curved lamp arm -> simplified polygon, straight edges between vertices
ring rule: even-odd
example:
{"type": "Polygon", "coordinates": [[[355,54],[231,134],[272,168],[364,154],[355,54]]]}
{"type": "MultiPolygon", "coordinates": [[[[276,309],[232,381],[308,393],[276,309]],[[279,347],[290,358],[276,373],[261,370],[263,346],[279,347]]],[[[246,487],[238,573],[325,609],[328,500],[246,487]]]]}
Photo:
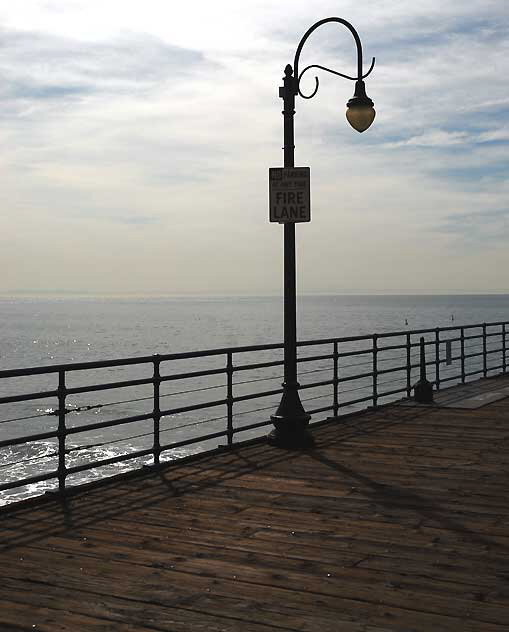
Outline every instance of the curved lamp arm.
{"type": "Polygon", "coordinates": [[[319,85],[318,77],[315,76],[315,88],[312,94],[308,96],[304,95],[300,90],[300,81],[304,73],[311,68],[317,68],[353,81],[361,81],[370,74],[374,67],[375,63],[375,58],[372,59],[371,65],[367,73],[363,74],[363,60],[362,45],[358,34],[355,28],[347,21],[341,18],[335,17],[322,19],[309,28],[302,38],[298,46],[295,54],[294,63],[295,93],[307,99],[312,98],[317,92],[319,85]],[[309,36],[319,27],[324,24],[335,22],[345,26],[349,29],[353,36],[357,47],[357,77],[346,75],[320,65],[314,64],[306,67],[299,73],[299,61],[302,49],[309,36]]]}
{"type": "MultiPolygon", "coordinates": [[[[300,81],[304,73],[308,70],[312,68],[317,68],[326,71],[330,73],[350,80],[356,81],[359,79],[356,77],[352,77],[317,64],[312,64],[303,69],[300,73],[296,78],[297,86],[296,94],[298,94],[302,97],[306,99],[310,99],[317,93],[319,86],[319,80],[317,76],[315,76],[315,88],[313,92],[309,95],[305,95],[301,92],[300,87],[300,81]]],[[[365,78],[372,72],[375,64],[375,59],[373,56],[371,65],[369,69],[365,74],[361,76],[361,80],[365,78]]]]}

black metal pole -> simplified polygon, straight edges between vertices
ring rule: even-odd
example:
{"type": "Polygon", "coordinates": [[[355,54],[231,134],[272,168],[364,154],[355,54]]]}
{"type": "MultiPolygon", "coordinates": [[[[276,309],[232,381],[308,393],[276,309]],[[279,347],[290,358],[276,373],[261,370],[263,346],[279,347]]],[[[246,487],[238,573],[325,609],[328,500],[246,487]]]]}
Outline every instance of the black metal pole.
{"type": "Polygon", "coordinates": [[[66,463],[66,397],[67,393],[66,384],[66,374],[65,370],[59,370],[58,397],[58,447],[58,484],[60,494],[65,494],[67,472],[66,463]]]}
{"type": "Polygon", "coordinates": [[[414,386],[414,398],[416,402],[426,404],[433,404],[433,388],[431,383],[427,380],[426,373],[425,341],[424,337],[421,336],[420,341],[420,379],[414,386]]]}
{"type": "MultiPolygon", "coordinates": [[[[297,379],[296,288],[295,223],[284,223],[284,373],[283,392],[280,404],[275,414],[270,417],[276,428],[269,434],[269,441],[274,445],[291,448],[301,448],[313,446],[313,440],[307,429],[310,417],[304,410],[298,393],[299,385],[297,379]]],[[[294,119],[295,109],[296,83],[291,65],[287,65],[285,69],[284,84],[279,93],[284,103],[283,115],[284,119],[284,168],[294,168],[294,119]]]]}

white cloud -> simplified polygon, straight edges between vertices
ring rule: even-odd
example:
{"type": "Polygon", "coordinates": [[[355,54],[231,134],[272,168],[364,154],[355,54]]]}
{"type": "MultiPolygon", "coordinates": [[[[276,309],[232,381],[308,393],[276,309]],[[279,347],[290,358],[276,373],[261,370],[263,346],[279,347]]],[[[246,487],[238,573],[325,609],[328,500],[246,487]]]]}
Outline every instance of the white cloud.
{"type": "Polygon", "coordinates": [[[498,129],[492,130],[479,134],[478,138],[479,142],[505,141],[509,141],[509,126],[505,126],[498,129]]]}
{"type": "Polygon", "coordinates": [[[439,147],[463,144],[471,141],[471,135],[465,132],[449,132],[442,130],[436,130],[424,133],[420,135],[409,138],[403,141],[388,144],[392,147],[405,146],[439,147]]]}
{"type": "MultiPolygon", "coordinates": [[[[267,224],[266,168],[282,164],[282,104],[277,94],[285,64],[292,61],[299,38],[314,20],[337,13],[337,2],[271,1],[172,3],[148,0],[141,4],[126,0],[50,1],[25,0],[0,6],[3,36],[0,42],[0,122],[1,232],[0,265],[12,270],[0,290],[28,287],[98,290],[118,289],[178,292],[280,291],[282,278],[281,227],[267,224]]],[[[464,266],[478,265],[489,288],[505,287],[509,256],[497,243],[508,237],[497,229],[478,230],[474,255],[467,231],[452,230],[455,214],[467,213],[477,221],[503,207],[508,193],[502,174],[507,163],[508,103],[503,77],[507,75],[507,3],[493,0],[407,3],[402,0],[381,0],[362,3],[347,0],[341,4],[341,15],[358,27],[367,61],[374,54],[378,63],[366,86],[376,105],[377,117],[372,128],[361,136],[349,129],[344,116],[345,103],[352,94],[353,83],[322,73],[319,94],[311,101],[296,101],[296,160],[312,169],[313,222],[299,228],[301,289],[311,291],[334,291],[351,287],[383,290],[389,275],[392,287],[416,289],[429,286],[430,269],[437,289],[466,286],[455,263],[454,281],[443,277],[445,254],[452,248],[464,266]]],[[[333,24],[312,35],[303,52],[302,63],[322,63],[347,74],[355,70],[355,48],[348,30],[333,24]]]]}

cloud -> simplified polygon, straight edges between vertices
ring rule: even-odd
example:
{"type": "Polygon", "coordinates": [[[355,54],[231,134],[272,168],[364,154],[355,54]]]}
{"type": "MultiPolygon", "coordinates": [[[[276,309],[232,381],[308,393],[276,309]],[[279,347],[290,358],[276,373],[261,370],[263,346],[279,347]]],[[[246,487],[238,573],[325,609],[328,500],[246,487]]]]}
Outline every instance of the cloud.
{"type": "Polygon", "coordinates": [[[112,215],[105,218],[110,221],[128,225],[141,226],[157,224],[161,221],[160,217],[140,215],[126,215],[122,213],[116,216],[112,215]]]}
{"type": "Polygon", "coordinates": [[[486,131],[479,133],[473,133],[469,131],[449,131],[441,129],[432,130],[406,139],[387,143],[386,146],[391,148],[402,147],[406,146],[444,148],[461,145],[470,144],[477,144],[497,142],[509,142],[509,127],[505,126],[500,128],[486,131]]]}
{"type": "MultiPolygon", "coordinates": [[[[159,289],[202,291],[201,269],[211,276],[204,290],[249,291],[248,287],[279,292],[282,276],[281,227],[267,224],[266,169],[282,163],[282,105],[277,92],[285,64],[292,61],[300,37],[315,20],[338,12],[336,0],[323,0],[317,9],[304,0],[257,0],[184,3],[150,0],[141,5],[120,0],[67,2],[26,0],[2,8],[4,28],[0,33],[0,165],[3,236],[13,250],[1,255],[16,287],[33,287],[33,276],[51,269],[46,243],[68,244],[55,269],[81,275],[83,288],[135,287],[135,278],[153,278],[153,270],[160,270],[159,289]],[[89,260],[113,251],[120,264],[89,277],[89,260]],[[151,262],[133,261],[132,252],[144,252],[151,262]]],[[[378,62],[366,85],[378,113],[374,124],[366,134],[358,135],[345,123],[345,105],[353,91],[352,82],[320,73],[320,91],[312,101],[296,100],[296,162],[312,168],[313,222],[298,229],[305,290],[336,289],[355,282],[355,287],[383,289],[385,282],[416,289],[429,278],[428,262],[440,289],[463,286],[465,265],[478,266],[490,287],[506,287],[509,252],[504,246],[507,236],[509,101],[507,97],[507,4],[505,0],[431,0],[412,4],[405,0],[343,0],[339,12],[359,30],[367,63],[374,54],[378,62]],[[454,283],[444,271],[454,264],[458,276],[454,283]],[[462,257],[449,261],[451,243],[462,257]]],[[[348,30],[333,24],[312,35],[302,52],[301,67],[316,62],[348,74],[355,72],[355,47],[348,30]]],[[[310,71],[304,88],[315,85],[310,71]]]]}
{"type": "Polygon", "coordinates": [[[509,126],[504,126],[506,127],[485,132],[479,135],[478,140],[480,142],[509,142],[509,126]]]}
{"type": "Polygon", "coordinates": [[[472,103],[462,104],[458,109],[459,113],[469,112],[473,112],[477,113],[482,112],[488,112],[492,115],[497,113],[506,113],[509,109],[509,98],[501,98],[495,99],[481,100],[476,103],[472,103]]]}
{"type": "Polygon", "coordinates": [[[424,133],[407,139],[392,143],[388,143],[389,147],[415,146],[428,147],[445,147],[453,145],[463,144],[466,142],[470,142],[470,137],[468,133],[464,132],[450,132],[443,130],[436,130],[424,133]]]}
{"type": "Polygon", "coordinates": [[[68,98],[72,98],[91,93],[95,91],[94,86],[81,84],[79,85],[70,83],[66,84],[58,83],[48,83],[26,80],[7,80],[4,83],[0,96],[3,99],[7,101],[12,100],[32,100],[36,101],[68,98]]]}
{"type": "Polygon", "coordinates": [[[443,223],[436,228],[437,232],[449,234],[457,237],[468,244],[473,245],[480,245],[488,243],[505,242],[509,236],[509,208],[499,208],[497,209],[489,209],[481,211],[461,212],[448,215],[443,223]]]}
{"type": "Polygon", "coordinates": [[[118,94],[140,95],[155,87],[177,82],[195,73],[202,72],[216,66],[209,61],[202,52],[170,45],[150,35],[131,33],[121,35],[108,42],[88,42],[65,38],[45,33],[3,29],[0,33],[0,71],[3,77],[0,87],[0,111],[15,102],[22,108],[31,102],[50,101],[73,101],[95,94],[113,95],[118,94]]]}

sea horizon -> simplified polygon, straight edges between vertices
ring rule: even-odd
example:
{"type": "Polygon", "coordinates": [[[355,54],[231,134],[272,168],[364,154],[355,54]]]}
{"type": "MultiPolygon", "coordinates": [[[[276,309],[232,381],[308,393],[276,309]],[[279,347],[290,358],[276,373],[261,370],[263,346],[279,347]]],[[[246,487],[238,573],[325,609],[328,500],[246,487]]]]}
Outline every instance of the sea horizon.
{"type": "MultiPolygon", "coordinates": [[[[280,295],[135,295],[126,294],[104,295],[21,294],[8,296],[0,295],[0,312],[2,316],[2,335],[0,339],[0,368],[19,368],[51,363],[61,363],[192,351],[283,342],[284,300],[280,295]]],[[[297,338],[301,341],[397,331],[464,325],[507,320],[509,315],[509,293],[405,294],[302,293],[297,298],[297,338]]]]}
{"type": "MultiPolygon", "coordinates": [[[[26,290],[0,290],[0,298],[53,298],[57,299],[84,298],[109,298],[113,299],[136,298],[172,299],[231,298],[283,298],[283,291],[268,293],[202,292],[174,293],[162,291],[105,291],[91,290],[87,291],[63,290],[26,290]]],[[[322,297],[347,296],[358,297],[383,296],[393,297],[434,296],[504,296],[509,295],[509,289],[471,290],[454,289],[450,290],[417,289],[411,290],[353,290],[339,291],[307,291],[297,292],[297,296],[322,297]]]]}

